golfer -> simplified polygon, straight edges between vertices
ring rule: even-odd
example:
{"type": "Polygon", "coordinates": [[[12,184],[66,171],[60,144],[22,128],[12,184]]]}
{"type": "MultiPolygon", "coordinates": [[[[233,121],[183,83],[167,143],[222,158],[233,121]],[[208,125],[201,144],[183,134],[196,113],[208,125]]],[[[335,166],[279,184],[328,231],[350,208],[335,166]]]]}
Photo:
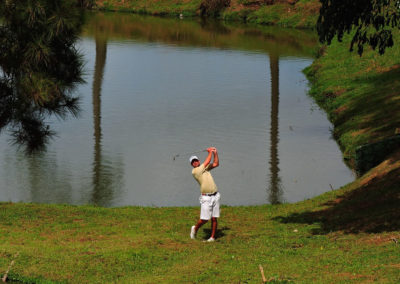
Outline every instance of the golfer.
{"type": "Polygon", "coordinates": [[[215,241],[215,235],[217,228],[217,219],[220,215],[220,194],[215,183],[210,171],[214,168],[219,166],[219,161],[217,149],[214,147],[210,147],[207,149],[208,155],[204,162],[201,165],[198,156],[191,156],[189,161],[193,168],[192,175],[199,184],[201,193],[199,200],[201,205],[200,218],[195,226],[192,226],[190,235],[191,239],[195,239],[196,234],[200,227],[206,223],[211,219],[212,223],[212,232],[210,237],[206,242],[211,242],[215,241]],[[214,157],[212,164],[211,162],[213,155],[214,157]]]}

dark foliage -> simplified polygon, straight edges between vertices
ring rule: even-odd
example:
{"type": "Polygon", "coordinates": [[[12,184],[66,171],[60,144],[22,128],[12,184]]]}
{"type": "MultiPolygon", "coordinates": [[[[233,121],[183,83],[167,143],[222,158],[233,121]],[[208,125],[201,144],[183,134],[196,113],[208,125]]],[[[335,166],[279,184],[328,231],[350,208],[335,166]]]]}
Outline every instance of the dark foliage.
{"type": "Polygon", "coordinates": [[[345,33],[350,33],[355,30],[350,48],[351,52],[356,45],[358,52],[361,56],[364,50],[365,45],[371,46],[374,50],[377,49],[380,54],[384,53],[386,48],[393,46],[394,42],[392,32],[393,28],[400,28],[400,0],[356,0],[352,1],[342,0],[319,0],[322,4],[319,18],[317,24],[317,29],[321,43],[330,44],[335,35],[341,42],[345,33]]]}
{"type": "Polygon", "coordinates": [[[203,16],[218,16],[219,14],[222,10],[230,5],[230,0],[202,0],[201,4],[200,5],[200,14],[203,16]]]}
{"type": "Polygon", "coordinates": [[[88,9],[92,9],[95,4],[95,0],[77,0],[77,5],[80,7],[88,9]]]}
{"type": "Polygon", "coordinates": [[[45,123],[46,117],[53,115],[63,118],[69,114],[77,115],[79,109],[77,104],[78,99],[73,96],[73,91],[77,84],[82,82],[82,58],[74,45],[83,22],[82,11],[78,9],[75,1],[59,0],[10,0],[0,7],[0,14],[3,19],[0,30],[0,130],[7,128],[11,131],[14,141],[20,145],[25,145],[29,152],[42,149],[50,137],[54,134],[45,123]]]}

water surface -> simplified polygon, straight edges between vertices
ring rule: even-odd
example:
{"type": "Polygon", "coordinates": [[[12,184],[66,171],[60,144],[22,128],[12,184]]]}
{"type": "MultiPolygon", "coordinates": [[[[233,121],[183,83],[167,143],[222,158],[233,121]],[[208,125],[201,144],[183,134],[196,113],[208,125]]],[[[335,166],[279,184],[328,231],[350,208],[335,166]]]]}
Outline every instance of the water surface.
{"type": "MultiPolygon", "coordinates": [[[[87,22],[78,46],[86,60],[86,83],[78,87],[82,110],[79,118],[66,121],[48,120],[59,135],[49,144],[46,152],[28,157],[9,143],[7,135],[0,136],[0,200],[32,202],[80,204],[96,204],[102,206],[144,205],[149,206],[178,206],[197,205],[198,186],[192,177],[187,155],[173,160],[173,155],[216,146],[220,153],[220,167],[212,171],[222,196],[222,203],[229,205],[249,205],[300,201],[330,190],[330,184],[337,187],[352,181],[353,175],[343,162],[337,144],[331,137],[331,125],[324,114],[307,95],[307,82],[301,70],[312,63],[317,41],[315,34],[305,31],[238,25],[226,25],[221,23],[147,17],[125,14],[88,14],[87,22]]],[[[200,154],[202,160],[206,154],[200,154]]]]}

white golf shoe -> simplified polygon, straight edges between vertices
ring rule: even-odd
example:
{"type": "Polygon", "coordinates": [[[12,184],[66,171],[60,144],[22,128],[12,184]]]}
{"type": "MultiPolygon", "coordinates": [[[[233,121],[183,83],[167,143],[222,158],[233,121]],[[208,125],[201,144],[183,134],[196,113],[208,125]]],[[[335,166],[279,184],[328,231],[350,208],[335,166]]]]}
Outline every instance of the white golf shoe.
{"type": "Polygon", "coordinates": [[[191,228],[190,237],[191,239],[195,239],[196,237],[196,235],[195,226],[192,226],[191,228]]]}
{"type": "Polygon", "coordinates": [[[215,240],[216,239],[211,237],[205,242],[214,242],[215,240]]]}

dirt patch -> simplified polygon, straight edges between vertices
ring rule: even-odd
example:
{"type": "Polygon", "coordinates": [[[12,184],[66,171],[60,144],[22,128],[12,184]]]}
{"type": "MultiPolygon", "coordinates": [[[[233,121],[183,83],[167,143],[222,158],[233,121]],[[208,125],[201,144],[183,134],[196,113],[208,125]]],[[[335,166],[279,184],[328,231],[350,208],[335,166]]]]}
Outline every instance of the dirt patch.
{"type": "Polygon", "coordinates": [[[340,114],[346,111],[348,108],[347,106],[342,106],[338,108],[334,111],[335,113],[336,114],[340,114]]]}
{"type": "Polygon", "coordinates": [[[343,198],[337,198],[334,200],[333,201],[334,204],[338,204],[338,203],[342,202],[343,198]]]}
{"type": "Polygon", "coordinates": [[[337,90],[329,92],[324,93],[325,98],[330,99],[334,99],[340,96],[347,91],[345,90],[347,89],[340,89],[338,90],[337,90]]]}
{"type": "Polygon", "coordinates": [[[360,180],[360,185],[362,186],[366,186],[376,179],[380,179],[394,169],[400,167],[400,151],[399,151],[390,158],[386,160],[376,167],[375,169],[360,180]]]}
{"type": "Polygon", "coordinates": [[[321,4],[320,1],[308,1],[310,2],[302,3],[298,3],[298,5],[297,6],[302,8],[307,14],[319,14],[320,8],[321,8],[321,4]]]}
{"type": "Polygon", "coordinates": [[[342,94],[346,92],[346,89],[340,89],[336,91],[335,92],[336,97],[338,97],[342,95],[342,94]]]}
{"type": "Polygon", "coordinates": [[[96,253],[97,252],[88,251],[87,252],[83,252],[79,254],[81,255],[95,255],[96,253]]]}
{"type": "Polygon", "coordinates": [[[400,269],[400,263],[396,263],[398,264],[390,264],[387,266],[400,269]]]}
{"type": "Polygon", "coordinates": [[[357,131],[352,132],[351,135],[353,137],[357,137],[368,132],[369,130],[370,132],[370,128],[363,128],[365,129],[361,129],[357,131]]]}
{"type": "Polygon", "coordinates": [[[395,64],[397,65],[393,65],[388,67],[379,67],[379,65],[376,69],[377,72],[379,73],[383,73],[391,71],[398,69],[400,69],[400,64],[395,64]]]}
{"type": "Polygon", "coordinates": [[[260,1],[247,1],[247,4],[245,5],[242,4],[243,1],[235,0],[231,0],[230,5],[227,9],[232,12],[239,12],[245,10],[256,10],[260,8],[260,1]]]}
{"type": "Polygon", "coordinates": [[[392,240],[396,240],[400,239],[400,235],[395,235],[397,236],[367,236],[363,238],[361,238],[356,242],[377,246],[395,242],[392,240]]]}
{"type": "Polygon", "coordinates": [[[324,94],[325,98],[331,99],[335,99],[337,97],[336,93],[332,92],[329,92],[324,94]]]}
{"type": "Polygon", "coordinates": [[[177,242],[172,240],[169,240],[165,241],[161,242],[163,243],[157,244],[157,247],[165,249],[170,249],[179,251],[180,250],[184,248],[191,247],[193,246],[193,244],[187,243],[177,242]]]}

